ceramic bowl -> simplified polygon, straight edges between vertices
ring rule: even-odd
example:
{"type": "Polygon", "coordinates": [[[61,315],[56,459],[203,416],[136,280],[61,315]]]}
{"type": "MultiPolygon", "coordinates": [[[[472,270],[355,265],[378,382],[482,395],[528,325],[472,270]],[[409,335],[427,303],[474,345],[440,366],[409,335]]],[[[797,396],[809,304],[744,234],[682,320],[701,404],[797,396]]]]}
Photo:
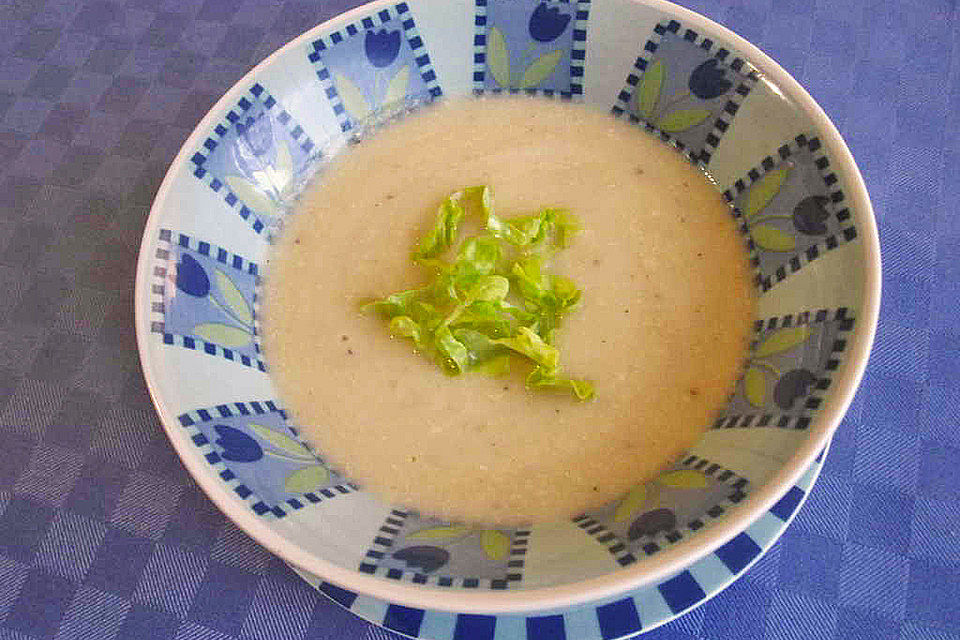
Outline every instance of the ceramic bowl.
{"type": "Polygon", "coordinates": [[[862,178],[838,131],[804,89],[771,59],[737,35],[681,7],[653,0],[387,0],[365,5],[309,30],[258,65],[224,96],[201,121],[171,166],[154,202],[142,243],[136,281],[136,328],[145,377],[164,426],[184,464],[217,506],[253,538],[294,566],[342,588],[401,605],[438,610],[503,614],[571,606],[610,597],[659,582],[713,553],[717,571],[737,574],[764,548],[747,526],[772,513],[826,445],[852,398],[867,361],[878,314],[880,266],[876,226],[862,178]],[[295,196],[317,163],[336,154],[364,122],[394,115],[423,100],[497,92],[520,92],[594,104],[667,140],[713,175],[747,241],[759,298],[751,358],[732,398],[701,440],[657,479],[618,500],[568,521],[510,529],[453,526],[382,501],[327,466],[285,413],[261,354],[258,308],[263,262],[295,196]]]}

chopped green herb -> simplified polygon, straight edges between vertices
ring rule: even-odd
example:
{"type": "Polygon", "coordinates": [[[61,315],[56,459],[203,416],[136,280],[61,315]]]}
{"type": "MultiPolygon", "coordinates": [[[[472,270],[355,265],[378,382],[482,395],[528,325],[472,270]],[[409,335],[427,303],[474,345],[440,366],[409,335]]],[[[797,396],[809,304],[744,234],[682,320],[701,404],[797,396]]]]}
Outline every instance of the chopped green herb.
{"type": "Polygon", "coordinates": [[[421,352],[435,360],[451,376],[473,370],[497,377],[509,373],[512,359],[519,358],[533,365],[525,381],[528,388],[569,392],[580,400],[590,400],[595,394],[591,383],[562,375],[556,337],[563,316],[578,306],[583,292],[567,277],[545,272],[551,256],[568,245],[581,227],[578,218],[564,209],[544,208],[539,213],[504,219],[494,213],[490,188],[477,185],[453,193],[440,205],[433,228],[418,242],[412,256],[415,262],[435,275],[433,281],[425,287],[398,292],[366,304],[362,310],[379,313],[387,319],[392,334],[412,341],[421,352]],[[460,229],[470,205],[479,209],[484,231],[460,242],[460,229]]]}

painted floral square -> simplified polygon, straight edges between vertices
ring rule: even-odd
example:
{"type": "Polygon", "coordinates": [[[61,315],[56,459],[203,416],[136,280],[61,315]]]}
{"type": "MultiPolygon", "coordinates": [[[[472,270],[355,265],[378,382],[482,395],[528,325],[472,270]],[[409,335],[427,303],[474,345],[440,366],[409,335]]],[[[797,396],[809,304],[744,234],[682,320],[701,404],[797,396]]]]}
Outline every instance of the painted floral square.
{"type": "Polygon", "coordinates": [[[654,480],[635,487],[621,499],[601,509],[585,514],[575,521],[609,548],[612,554],[622,556],[625,549],[633,552],[628,561],[634,561],[635,557],[655,553],[667,545],[674,544],[725,512],[728,507],[741,501],[745,497],[749,481],[709,461],[695,456],[688,456],[663,472],[654,480]]]}
{"type": "Polygon", "coordinates": [[[532,1],[512,0],[477,0],[474,85],[477,92],[521,91],[533,93],[558,94],[566,97],[582,94],[586,39],[586,26],[589,15],[589,1],[549,0],[532,1]]]}
{"type": "Polygon", "coordinates": [[[402,517],[392,516],[377,538],[360,570],[384,575],[394,579],[403,579],[442,586],[478,587],[505,589],[510,583],[521,580],[523,561],[529,530],[513,528],[487,528],[446,522],[431,518],[421,518],[415,513],[404,513],[402,517]]]}
{"type": "Polygon", "coordinates": [[[856,238],[856,232],[844,203],[844,195],[818,140],[801,136],[782,147],[775,157],[768,157],[725,192],[725,196],[740,212],[756,251],[761,288],[765,291],[822,254],[856,238]]]}
{"type": "Polygon", "coordinates": [[[299,125],[258,83],[231,109],[193,157],[194,175],[204,181],[215,191],[222,194],[226,202],[251,224],[254,230],[271,238],[279,232],[284,209],[307,180],[309,167],[318,152],[315,146],[299,125]]]}
{"type": "Polygon", "coordinates": [[[812,414],[820,407],[822,394],[830,386],[832,373],[838,366],[846,345],[845,335],[853,328],[853,319],[845,308],[830,312],[824,310],[800,313],[758,322],[754,344],[743,375],[732,397],[714,426],[719,428],[740,427],[775,427],[804,429],[809,426],[812,414]]]}
{"type": "Polygon", "coordinates": [[[314,453],[287,422],[285,412],[269,401],[231,404],[188,412],[180,416],[180,425],[191,430],[191,438],[194,444],[204,449],[207,462],[216,466],[221,479],[232,484],[235,493],[252,502],[254,510],[262,514],[269,512],[281,517],[287,512],[341,493],[327,490],[343,483],[343,478],[331,470],[314,453]]]}
{"type": "Polygon", "coordinates": [[[343,28],[320,37],[312,42],[308,56],[344,133],[369,121],[377,121],[420,101],[428,101],[442,94],[426,47],[407,4],[399,3],[363,18],[343,28]]]}
{"type": "Polygon", "coordinates": [[[153,308],[160,319],[154,324],[153,331],[163,334],[165,341],[172,343],[174,335],[180,337],[181,345],[249,364],[261,362],[257,312],[258,292],[260,280],[258,266],[209,243],[163,229],[160,234],[161,245],[156,256],[160,265],[155,273],[154,295],[159,301],[153,308]]]}
{"type": "Polygon", "coordinates": [[[751,67],[724,47],[675,21],[656,25],[654,36],[646,44],[616,101],[613,112],[618,115],[625,114],[665,134],[689,152],[694,160],[707,164],[743,100],[757,80],[757,74],[751,67]]]}

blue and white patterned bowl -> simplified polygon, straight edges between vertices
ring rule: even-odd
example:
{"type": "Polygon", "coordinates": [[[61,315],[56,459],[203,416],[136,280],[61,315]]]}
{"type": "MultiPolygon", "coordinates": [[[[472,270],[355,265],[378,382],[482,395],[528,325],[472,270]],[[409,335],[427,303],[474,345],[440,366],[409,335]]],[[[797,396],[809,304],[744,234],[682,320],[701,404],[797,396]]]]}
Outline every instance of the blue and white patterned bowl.
{"type": "Polygon", "coordinates": [[[384,0],[361,7],[310,30],[257,66],[209,112],[180,151],[157,195],[141,247],[136,286],[137,334],[144,372],[163,424],[185,465],[216,504],[255,539],[295,566],[334,584],[334,594],[358,592],[380,601],[433,610],[508,614],[582,605],[657,584],[672,584],[678,603],[695,590],[708,591],[689,567],[709,560],[732,577],[770,544],[750,534],[766,513],[787,518],[797,504],[790,491],[827,444],[860,381],[872,340],[879,307],[879,246],[870,202],[852,157],[833,125],[805,91],[767,56],[733,33],[678,6],[652,0],[384,0]],[[672,469],[613,503],[569,521],[512,529],[466,527],[421,517],[406,507],[386,504],[328,468],[287,418],[260,355],[258,304],[262,265],[294,194],[298,193],[316,162],[335,154],[362,123],[403,112],[410,102],[489,92],[521,92],[600,105],[673,143],[710,172],[723,190],[749,243],[760,296],[753,353],[736,393],[710,430],[672,469]]]}

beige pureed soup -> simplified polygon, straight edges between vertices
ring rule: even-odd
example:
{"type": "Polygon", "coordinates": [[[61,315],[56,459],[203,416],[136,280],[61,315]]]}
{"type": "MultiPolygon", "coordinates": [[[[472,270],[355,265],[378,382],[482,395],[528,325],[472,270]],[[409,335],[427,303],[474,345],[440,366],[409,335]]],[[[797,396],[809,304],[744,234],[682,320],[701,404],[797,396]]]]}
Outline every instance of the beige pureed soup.
{"type": "Polygon", "coordinates": [[[390,501],[451,520],[506,524],[564,518],[614,499],[655,474],[697,441],[733,388],[746,354],[754,301],[745,246],[728,207],[709,179],[672,149],[637,127],[579,105],[517,97],[446,101],[389,126],[342,154],[305,193],[270,263],[265,302],[265,349],[280,395],[309,440],[351,478],[390,501]],[[494,195],[497,213],[505,218],[559,206],[577,215],[583,230],[551,261],[551,271],[568,277],[583,291],[579,307],[564,316],[556,338],[566,375],[592,382],[596,397],[582,402],[572,394],[528,390],[523,382],[530,367],[515,366],[505,378],[470,372],[454,377],[418,352],[411,340],[393,336],[381,314],[361,311],[364,302],[425,284],[430,275],[411,259],[412,249],[435,224],[438,205],[451,193],[472,185],[487,185],[494,195]]]}

